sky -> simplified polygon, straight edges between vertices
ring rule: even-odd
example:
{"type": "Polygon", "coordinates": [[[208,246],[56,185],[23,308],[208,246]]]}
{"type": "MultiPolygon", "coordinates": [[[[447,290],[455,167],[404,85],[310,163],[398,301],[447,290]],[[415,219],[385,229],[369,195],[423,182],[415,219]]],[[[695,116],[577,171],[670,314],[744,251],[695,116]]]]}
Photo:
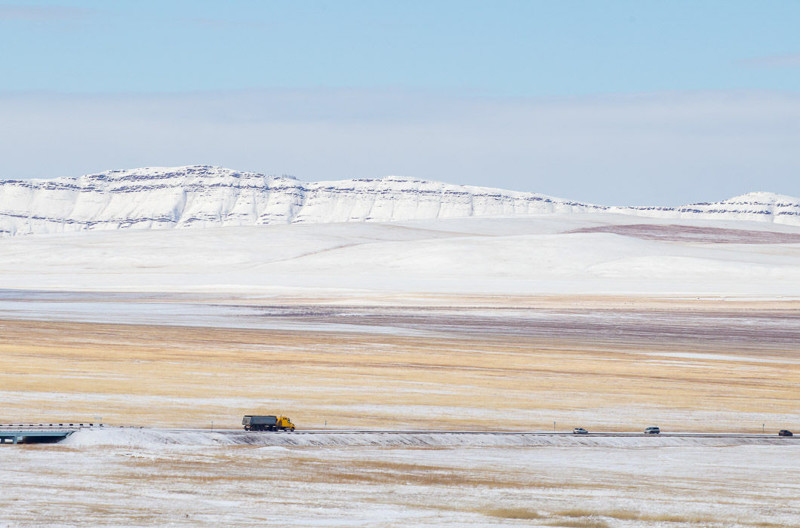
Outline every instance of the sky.
{"type": "Polygon", "coordinates": [[[719,200],[752,191],[767,191],[800,197],[800,1],[497,0],[489,1],[260,0],[0,1],[0,179],[71,177],[113,169],[208,164],[316,181],[396,175],[533,192],[607,205],[674,205],[719,200]]]}

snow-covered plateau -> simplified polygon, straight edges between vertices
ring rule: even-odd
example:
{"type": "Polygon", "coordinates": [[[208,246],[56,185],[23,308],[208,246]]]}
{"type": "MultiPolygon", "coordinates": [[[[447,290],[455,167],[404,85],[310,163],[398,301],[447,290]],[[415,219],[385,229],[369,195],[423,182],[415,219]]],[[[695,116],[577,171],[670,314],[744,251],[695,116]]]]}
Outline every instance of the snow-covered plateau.
{"type": "Polygon", "coordinates": [[[492,188],[457,185],[393,176],[377,179],[357,179],[338,181],[303,182],[288,176],[277,177],[202,165],[170,168],[146,168],[112,171],[75,178],[60,178],[48,180],[0,180],[0,234],[13,235],[118,229],[149,229],[276,224],[353,222],[387,222],[474,217],[514,217],[559,213],[612,213],[655,218],[741,220],[800,225],[800,199],[768,193],[752,193],[714,203],[701,203],[678,207],[633,207],[593,205],[532,193],[508,191],[492,188]]]}
{"type": "Polygon", "coordinates": [[[205,166],[115,171],[69,179],[1,181],[0,190],[0,288],[37,290],[250,293],[274,295],[411,294],[583,294],[800,296],[800,199],[767,193],[753,193],[715,203],[695,204],[683,207],[615,207],[586,204],[536,194],[448,184],[397,177],[308,183],[289,177],[276,177],[205,166]]]}
{"type": "Polygon", "coordinates": [[[683,207],[615,207],[586,204],[535,194],[447,184],[399,177],[307,183],[288,177],[276,177],[206,166],[115,171],[69,179],[0,181],[0,283],[0,288],[40,290],[194,292],[312,295],[375,294],[584,294],[798,296],[800,292],[800,199],[766,193],[753,193],[715,203],[695,204],[683,207]]]}

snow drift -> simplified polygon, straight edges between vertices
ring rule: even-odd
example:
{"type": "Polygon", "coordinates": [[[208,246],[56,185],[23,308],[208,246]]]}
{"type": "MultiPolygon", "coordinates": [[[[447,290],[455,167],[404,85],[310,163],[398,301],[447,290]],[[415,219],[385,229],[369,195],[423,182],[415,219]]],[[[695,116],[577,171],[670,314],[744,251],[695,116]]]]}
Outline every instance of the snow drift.
{"type": "Polygon", "coordinates": [[[278,447],[513,447],[598,447],[614,448],[698,446],[721,446],[786,444],[785,438],[754,436],[749,437],[725,436],[712,437],[694,436],[671,437],[667,436],[598,437],[565,435],[515,434],[488,432],[471,433],[413,432],[374,432],[358,433],[338,432],[306,434],[300,433],[257,433],[238,431],[169,430],[128,428],[110,428],[103,430],[80,430],[68,437],[62,444],[75,447],[120,446],[135,448],[147,448],[168,446],[243,445],[278,447]]]}

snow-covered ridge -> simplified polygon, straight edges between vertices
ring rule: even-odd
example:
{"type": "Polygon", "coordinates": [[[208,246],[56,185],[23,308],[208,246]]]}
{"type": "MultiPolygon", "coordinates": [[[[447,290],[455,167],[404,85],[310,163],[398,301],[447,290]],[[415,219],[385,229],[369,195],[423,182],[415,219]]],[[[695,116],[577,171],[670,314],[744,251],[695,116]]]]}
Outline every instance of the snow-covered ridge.
{"type": "Polygon", "coordinates": [[[700,218],[755,221],[765,221],[785,224],[800,225],[800,198],[765,192],[752,192],[718,202],[711,202],[697,203],[674,208],[660,207],[609,207],[609,211],[626,214],[633,212],[642,216],[677,218],[700,218]]]}
{"type": "Polygon", "coordinates": [[[800,199],[766,193],[752,193],[721,202],[697,204],[676,208],[654,207],[610,207],[576,202],[533,193],[516,192],[491,188],[457,185],[392,176],[378,179],[358,179],[324,182],[302,182],[291,177],[276,177],[215,167],[199,165],[173,168],[147,168],[113,171],[79,177],[48,180],[0,180],[0,234],[9,235],[121,229],[156,229],[213,226],[307,223],[360,222],[369,221],[384,222],[467,217],[518,216],[555,213],[609,212],[651,217],[753,220],[800,225],[800,199]]]}

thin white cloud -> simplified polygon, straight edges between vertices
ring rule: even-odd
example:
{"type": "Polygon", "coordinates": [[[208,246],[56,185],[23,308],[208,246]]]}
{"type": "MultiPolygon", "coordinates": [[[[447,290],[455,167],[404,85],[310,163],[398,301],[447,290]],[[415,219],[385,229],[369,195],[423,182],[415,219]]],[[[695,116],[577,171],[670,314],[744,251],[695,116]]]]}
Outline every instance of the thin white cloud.
{"type": "Polygon", "coordinates": [[[268,27],[268,24],[254,20],[239,20],[205,17],[194,17],[177,19],[175,21],[182,24],[187,23],[209,29],[220,30],[257,29],[264,29],[268,27]]]}
{"type": "Polygon", "coordinates": [[[800,142],[800,96],[771,93],[744,93],[648,94],[637,96],[505,100],[449,98],[407,93],[326,91],[217,93],[147,96],[0,95],[0,178],[74,176],[108,169],[205,163],[274,174],[293,174],[305,180],[325,180],[398,174],[450,182],[524,190],[604,204],[669,205],[721,199],[758,189],[798,196],[800,167],[795,148],[800,142]]]}
{"type": "Polygon", "coordinates": [[[74,20],[86,17],[94,13],[93,9],[65,6],[35,6],[13,5],[0,6],[0,21],[21,21],[34,22],[51,21],[74,20]]]}
{"type": "Polygon", "coordinates": [[[762,68],[791,68],[800,67],[800,53],[793,53],[791,54],[771,55],[769,56],[755,57],[742,60],[741,63],[749,67],[762,68]]]}

